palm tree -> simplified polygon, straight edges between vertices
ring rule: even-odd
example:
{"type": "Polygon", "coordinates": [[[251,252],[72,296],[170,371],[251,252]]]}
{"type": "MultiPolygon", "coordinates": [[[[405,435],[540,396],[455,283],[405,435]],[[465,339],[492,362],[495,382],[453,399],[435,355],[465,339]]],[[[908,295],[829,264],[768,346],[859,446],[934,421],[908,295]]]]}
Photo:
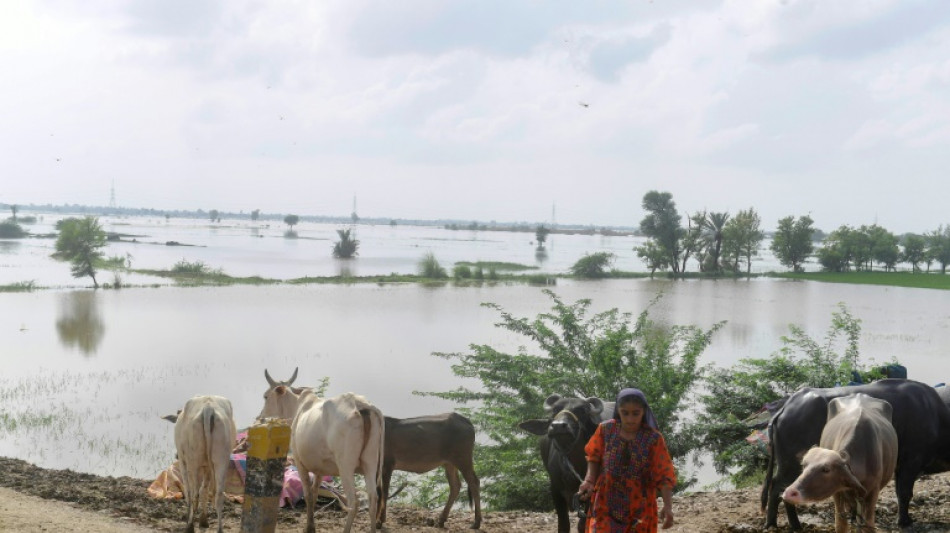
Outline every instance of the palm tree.
{"type": "Polygon", "coordinates": [[[350,228],[336,230],[340,240],[334,244],[333,251],[333,257],[344,259],[349,259],[358,254],[359,241],[355,239],[355,235],[351,233],[352,229],[350,228]]]}
{"type": "Polygon", "coordinates": [[[710,243],[711,263],[713,268],[717,273],[722,269],[719,260],[721,253],[723,238],[723,230],[730,217],[729,213],[725,212],[710,212],[705,219],[704,226],[708,233],[709,245],[710,243]]]}

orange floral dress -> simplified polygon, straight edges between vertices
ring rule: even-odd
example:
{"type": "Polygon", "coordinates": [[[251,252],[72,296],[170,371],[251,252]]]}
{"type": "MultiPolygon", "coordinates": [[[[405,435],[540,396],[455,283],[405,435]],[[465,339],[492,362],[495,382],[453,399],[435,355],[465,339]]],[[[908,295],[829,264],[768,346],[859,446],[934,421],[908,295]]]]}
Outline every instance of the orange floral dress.
{"type": "Polygon", "coordinates": [[[601,464],[600,474],[595,483],[591,506],[587,522],[587,533],[655,533],[658,527],[657,489],[662,486],[675,487],[676,478],[674,467],[662,435],[645,424],[632,440],[623,439],[620,434],[620,424],[614,420],[608,420],[599,425],[585,448],[587,460],[601,464]]]}

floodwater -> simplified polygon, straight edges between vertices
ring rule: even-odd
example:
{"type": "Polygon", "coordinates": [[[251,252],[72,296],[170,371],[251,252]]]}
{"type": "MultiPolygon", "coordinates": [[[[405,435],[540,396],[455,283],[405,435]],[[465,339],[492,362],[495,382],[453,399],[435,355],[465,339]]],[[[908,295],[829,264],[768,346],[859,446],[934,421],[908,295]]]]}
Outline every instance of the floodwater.
{"type": "MultiPolygon", "coordinates": [[[[537,253],[534,233],[495,231],[450,230],[432,226],[355,225],[352,230],[360,243],[358,259],[340,260],[332,257],[332,246],[338,239],[336,231],[345,225],[303,222],[293,227],[297,238],[285,237],[288,226],[274,221],[225,220],[220,223],[194,219],[154,217],[102,217],[99,222],[106,231],[122,234],[122,241],[110,241],[103,250],[105,257],[123,257],[136,269],[169,270],[179,261],[199,262],[235,277],[258,276],[282,280],[312,276],[413,274],[423,256],[430,251],[450,273],[455,262],[501,261],[526,265],[541,273],[564,273],[581,257],[592,252],[611,252],[615,257],[612,268],[642,272],[647,270],[633,249],[645,242],[643,237],[553,234],[549,236],[543,253],[537,253]],[[180,246],[168,246],[174,241],[180,246]]],[[[92,286],[91,279],[73,279],[68,264],[52,259],[55,239],[28,238],[15,240],[0,240],[0,285],[32,281],[41,286],[67,288],[92,286]]],[[[54,222],[66,216],[49,214],[24,229],[35,235],[55,234],[54,222]]],[[[764,244],[760,256],[753,261],[752,272],[782,270],[764,244]]],[[[121,273],[122,281],[127,284],[172,284],[167,278],[121,273]]],[[[99,283],[112,283],[113,275],[107,271],[99,274],[99,283]]],[[[695,270],[695,261],[688,268],[695,270]]]]}
{"type": "MultiPolygon", "coordinates": [[[[551,308],[551,301],[542,288],[527,285],[425,286],[416,284],[288,285],[187,288],[168,286],[94,291],[75,287],[77,280],[54,281],[48,272],[69,267],[49,259],[42,240],[0,245],[0,272],[18,271],[13,280],[36,279],[37,285],[68,287],[24,293],[0,293],[0,345],[3,349],[0,383],[0,455],[22,458],[45,467],[150,478],[167,466],[174,456],[172,426],[161,419],[196,394],[219,394],[232,399],[238,426],[248,425],[261,408],[265,367],[276,379],[287,378],[299,366],[298,385],[316,384],[328,376],[330,395],[352,390],[366,396],[388,414],[399,417],[438,413],[455,407],[444,401],[412,394],[416,391],[445,391],[469,384],[452,375],[449,361],[433,356],[433,352],[466,352],[471,344],[487,344],[504,351],[538,351],[528,340],[496,327],[498,313],[479,304],[492,301],[516,316],[532,317],[551,308]],[[26,265],[35,265],[34,276],[25,279],[26,265]]],[[[765,279],[680,281],[639,279],[580,282],[561,280],[551,289],[566,302],[590,298],[592,313],[614,308],[637,315],[661,292],[652,314],[660,322],[708,328],[719,321],[726,321],[701,360],[725,368],[741,359],[766,357],[779,349],[790,324],[801,326],[812,338],[822,339],[840,302],[862,322],[861,357],[884,363],[896,357],[907,366],[910,378],[933,384],[950,380],[945,352],[950,344],[950,300],[944,291],[765,279]]],[[[200,239],[206,228],[139,238],[143,240],[192,240],[202,246],[173,249],[231,274],[282,278],[326,274],[332,228],[326,229],[326,240],[243,236],[200,239]],[[249,250],[247,241],[260,242],[262,249],[249,250]]],[[[488,234],[466,242],[439,241],[431,247],[446,266],[457,260],[529,261],[534,255],[526,234],[488,234]]],[[[403,260],[409,273],[425,249],[420,236],[459,233],[429,228],[358,228],[366,255],[348,263],[365,273],[381,269],[368,260],[376,242],[406,247],[378,259],[388,269],[403,260]],[[403,232],[410,237],[386,239],[384,234],[403,232]]],[[[632,247],[630,239],[587,237],[582,246],[557,235],[546,266],[558,271],[608,241],[615,250],[632,247]]],[[[120,244],[131,248],[133,267],[168,268],[176,261],[164,245],[120,244]]],[[[713,481],[708,472],[700,475],[701,484],[713,481]]],[[[123,253],[120,246],[106,255],[123,253]]]]}

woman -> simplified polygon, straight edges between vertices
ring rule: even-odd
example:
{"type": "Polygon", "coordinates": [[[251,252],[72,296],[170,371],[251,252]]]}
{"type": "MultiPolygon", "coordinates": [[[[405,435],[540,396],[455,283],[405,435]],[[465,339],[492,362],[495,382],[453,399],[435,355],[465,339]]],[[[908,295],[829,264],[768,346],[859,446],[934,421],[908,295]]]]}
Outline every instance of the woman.
{"type": "Polygon", "coordinates": [[[587,473],[579,489],[582,498],[593,497],[587,523],[587,533],[655,533],[662,519],[662,529],[673,526],[672,489],[676,481],[675,472],[663,436],[659,433],[655,417],[644,395],[639,389],[627,388],[618,393],[613,419],[600,424],[585,448],[588,461],[587,473]],[[657,513],[657,490],[662,495],[663,509],[657,513]]]}

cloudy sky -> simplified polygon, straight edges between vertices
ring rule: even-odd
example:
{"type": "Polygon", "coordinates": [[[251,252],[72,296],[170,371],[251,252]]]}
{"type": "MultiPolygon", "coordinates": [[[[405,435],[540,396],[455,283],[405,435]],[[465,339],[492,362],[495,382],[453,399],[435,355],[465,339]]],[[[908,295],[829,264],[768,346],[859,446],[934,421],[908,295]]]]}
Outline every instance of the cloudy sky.
{"type": "Polygon", "coordinates": [[[670,191],[681,213],[757,209],[769,231],[784,216],[810,214],[821,229],[877,223],[895,232],[925,232],[950,222],[950,6],[946,0],[676,0],[590,1],[441,0],[268,2],[172,0],[4,1],[0,9],[0,203],[108,205],[113,182],[119,206],[347,216],[355,199],[363,217],[521,221],[572,223],[635,227],[643,216],[641,199],[648,190],[670,191]]]}

